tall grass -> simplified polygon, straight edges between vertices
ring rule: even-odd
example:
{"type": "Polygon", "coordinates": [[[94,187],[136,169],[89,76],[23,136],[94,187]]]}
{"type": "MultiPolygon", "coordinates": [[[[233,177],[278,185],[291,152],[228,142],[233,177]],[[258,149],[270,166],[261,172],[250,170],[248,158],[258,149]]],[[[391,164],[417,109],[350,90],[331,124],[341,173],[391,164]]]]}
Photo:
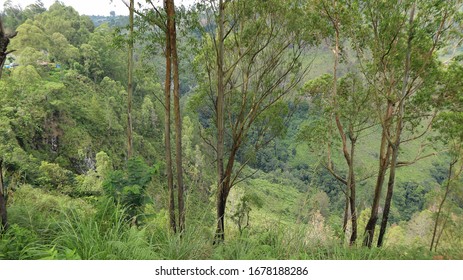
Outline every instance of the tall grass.
{"type": "Polygon", "coordinates": [[[337,239],[329,239],[325,240],[315,239],[307,232],[311,228],[303,226],[292,228],[276,228],[266,231],[248,232],[242,236],[237,237],[229,240],[214,249],[214,254],[210,257],[213,259],[276,259],[329,260],[379,260],[383,259],[402,260],[419,260],[432,259],[433,255],[424,247],[418,247],[414,246],[406,247],[399,247],[369,248],[358,245],[350,246],[342,243],[337,239]]]}
{"type": "MultiPolygon", "coordinates": [[[[319,224],[304,224],[290,225],[282,223],[265,223],[255,224],[241,233],[231,225],[227,229],[227,238],[224,243],[213,247],[214,233],[210,215],[200,214],[187,220],[187,229],[182,235],[172,234],[169,230],[167,214],[162,211],[154,211],[152,215],[143,220],[144,225],[139,227],[133,226],[126,218],[126,210],[111,199],[100,197],[98,202],[91,204],[73,203],[66,197],[56,197],[31,189],[25,188],[10,209],[11,228],[0,237],[0,259],[127,259],[131,260],[146,259],[167,259],[171,260],[194,259],[297,259],[320,260],[330,259],[341,260],[402,259],[432,259],[434,254],[429,252],[426,247],[410,244],[406,246],[390,246],[383,248],[365,248],[361,246],[350,246],[342,244],[341,240],[335,237],[330,229],[319,224]]],[[[462,258],[461,252],[456,245],[454,251],[445,252],[445,258],[462,258]]]]}
{"type": "Polygon", "coordinates": [[[159,257],[159,259],[170,260],[206,259],[209,259],[213,248],[212,246],[213,240],[205,237],[201,234],[200,228],[191,227],[181,234],[172,234],[167,230],[151,233],[149,241],[152,246],[159,257]]]}
{"type": "Polygon", "coordinates": [[[73,250],[80,258],[89,260],[102,259],[157,259],[158,257],[153,249],[147,241],[145,230],[130,226],[126,220],[125,209],[115,204],[110,200],[103,202],[103,208],[93,216],[83,217],[73,210],[65,214],[65,219],[59,223],[59,229],[60,233],[53,242],[60,251],[73,250]]]}

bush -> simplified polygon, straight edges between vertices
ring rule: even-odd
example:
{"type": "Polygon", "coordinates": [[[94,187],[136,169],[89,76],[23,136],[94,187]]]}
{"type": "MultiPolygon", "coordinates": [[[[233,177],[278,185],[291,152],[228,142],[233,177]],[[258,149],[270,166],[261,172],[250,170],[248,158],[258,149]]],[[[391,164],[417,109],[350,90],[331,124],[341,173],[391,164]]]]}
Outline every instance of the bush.
{"type": "Polygon", "coordinates": [[[31,259],[28,251],[28,247],[38,242],[38,238],[36,233],[26,228],[21,227],[16,224],[12,224],[5,234],[1,235],[0,244],[0,255],[2,259],[16,260],[25,259],[31,259]]]}
{"type": "Polygon", "coordinates": [[[65,169],[54,163],[50,163],[43,161],[38,169],[42,172],[43,176],[38,179],[39,185],[43,186],[49,190],[56,190],[62,193],[69,194],[73,192],[76,185],[74,174],[70,171],[65,169]]]}
{"type": "Polygon", "coordinates": [[[145,189],[151,181],[152,177],[157,171],[157,167],[150,167],[139,157],[128,159],[127,170],[116,170],[108,173],[107,177],[103,183],[103,188],[106,194],[118,201],[127,208],[127,214],[129,218],[137,215],[139,207],[142,206],[145,198],[144,193],[145,189]]]}

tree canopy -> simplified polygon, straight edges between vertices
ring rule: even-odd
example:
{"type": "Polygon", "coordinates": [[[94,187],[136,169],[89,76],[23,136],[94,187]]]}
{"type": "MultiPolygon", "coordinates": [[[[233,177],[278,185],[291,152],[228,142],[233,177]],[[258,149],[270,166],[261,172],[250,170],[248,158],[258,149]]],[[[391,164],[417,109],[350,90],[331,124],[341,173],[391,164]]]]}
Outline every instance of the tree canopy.
{"type": "Polygon", "coordinates": [[[462,185],[463,85],[461,1],[265,0],[202,0],[187,8],[172,0],[159,5],[154,1],[124,1],[131,16],[89,17],[58,1],[46,8],[41,1],[23,8],[6,0],[1,14],[0,55],[2,65],[0,90],[0,259],[263,259],[360,258],[399,259],[463,258],[463,190],[462,185]]]}

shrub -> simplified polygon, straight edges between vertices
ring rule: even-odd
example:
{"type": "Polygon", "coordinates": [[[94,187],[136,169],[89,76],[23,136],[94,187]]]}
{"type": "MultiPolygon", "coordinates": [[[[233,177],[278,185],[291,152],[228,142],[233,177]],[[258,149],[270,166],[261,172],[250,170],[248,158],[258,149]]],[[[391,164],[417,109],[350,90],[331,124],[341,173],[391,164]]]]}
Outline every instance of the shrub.
{"type": "Polygon", "coordinates": [[[157,171],[157,167],[150,167],[139,157],[128,159],[127,170],[116,170],[108,173],[107,177],[103,183],[103,188],[106,194],[112,197],[126,207],[127,207],[127,213],[128,217],[134,217],[138,212],[139,207],[142,206],[145,198],[144,193],[145,189],[151,181],[152,177],[157,171]]]}
{"type": "Polygon", "coordinates": [[[61,167],[57,164],[43,161],[38,169],[42,172],[43,176],[38,179],[39,184],[43,186],[49,190],[56,190],[62,193],[69,194],[73,192],[76,184],[75,178],[72,172],[61,167]]]}

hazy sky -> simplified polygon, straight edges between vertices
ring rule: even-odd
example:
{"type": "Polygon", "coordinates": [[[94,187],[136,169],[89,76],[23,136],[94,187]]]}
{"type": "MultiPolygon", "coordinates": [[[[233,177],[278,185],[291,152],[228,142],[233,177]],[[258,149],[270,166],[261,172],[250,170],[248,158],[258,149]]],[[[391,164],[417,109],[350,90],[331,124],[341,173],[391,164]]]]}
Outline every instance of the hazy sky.
{"type": "MultiPolygon", "coordinates": [[[[122,0],[113,0],[111,4],[111,0],[62,0],[60,1],[66,4],[66,5],[74,7],[80,14],[91,15],[100,15],[109,16],[110,11],[115,11],[117,15],[127,15],[128,11],[126,7],[122,2],[122,0]]],[[[30,4],[36,3],[36,0],[13,0],[14,5],[19,5],[23,8],[30,4]]],[[[189,5],[195,1],[193,0],[176,0],[174,4],[179,5],[183,4],[185,5],[189,5]]],[[[47,8],[57,0],[42,0],[46,8],[47,8]]],[[[0,10],[3,10],[3,5],[6,0],[0,0],[0,10]]],[[[155,0],[156,3],[162,4],[162,0],[155,0]]],[[[140,2],[144,3],[145,1],[136,0],[135,2],[140,2]]]]}

